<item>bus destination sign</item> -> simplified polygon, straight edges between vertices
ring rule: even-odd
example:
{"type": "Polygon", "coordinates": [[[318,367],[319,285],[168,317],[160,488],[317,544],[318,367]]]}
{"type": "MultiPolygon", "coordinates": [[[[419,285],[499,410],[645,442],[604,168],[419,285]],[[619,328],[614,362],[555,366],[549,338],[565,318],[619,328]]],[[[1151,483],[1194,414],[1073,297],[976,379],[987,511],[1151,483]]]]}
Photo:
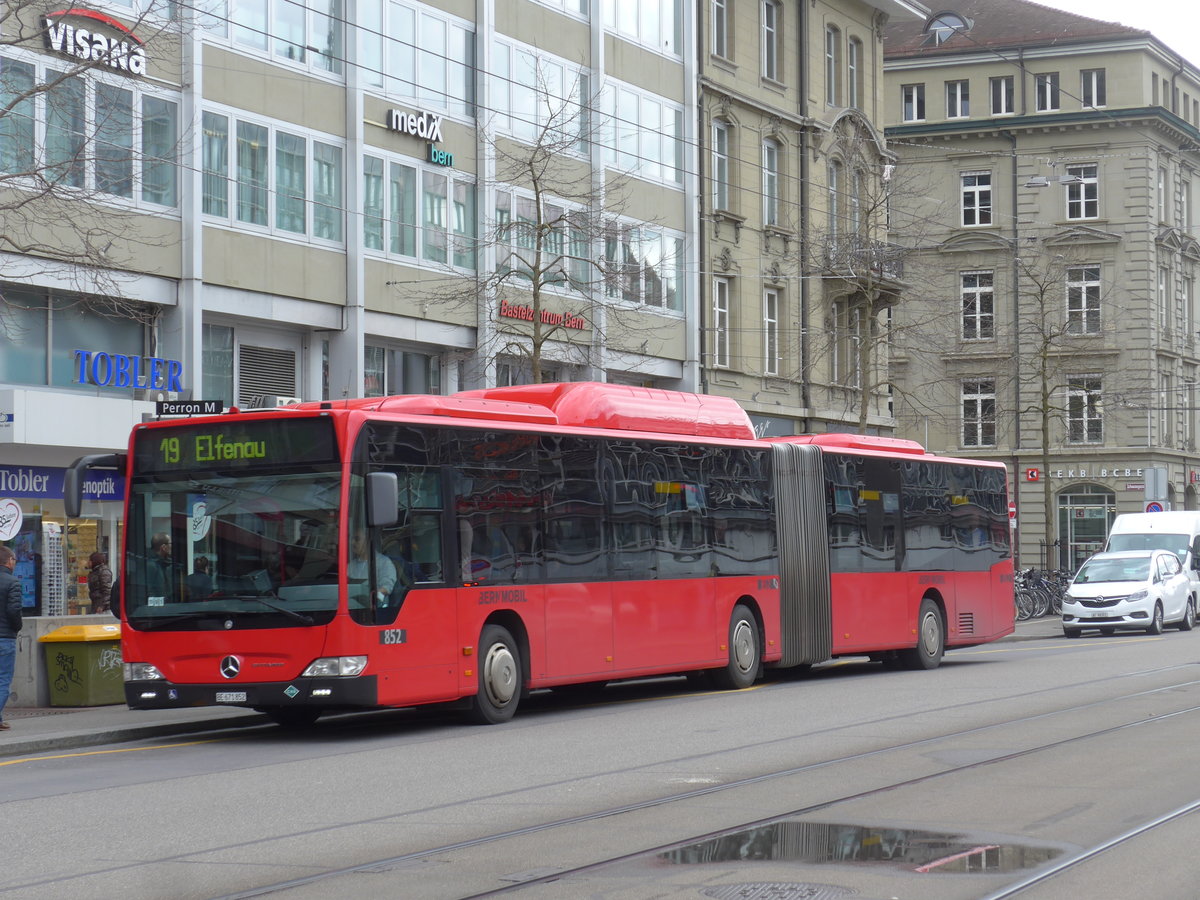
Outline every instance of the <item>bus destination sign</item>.
{"type": "Polygon", "coordinates": [[[264,421],[191,423],[172,428],[144,428],[139,430],[135,442],[136,470],[144,472],[183,471],[195,469],[219,469],[337,462],[336,445],[331,421],[324,417],[264,421]]]}

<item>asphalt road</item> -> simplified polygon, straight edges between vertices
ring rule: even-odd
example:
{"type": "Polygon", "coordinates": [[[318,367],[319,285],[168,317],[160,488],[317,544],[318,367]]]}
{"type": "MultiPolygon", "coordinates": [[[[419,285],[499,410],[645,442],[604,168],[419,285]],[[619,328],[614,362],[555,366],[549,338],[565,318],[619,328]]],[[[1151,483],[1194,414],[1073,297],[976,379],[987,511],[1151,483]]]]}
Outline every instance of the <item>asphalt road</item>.
{"type": "Polygon", "coordinates": [[[0,807],[6,862],[0,869],[0,898],[208,898],[244,896],[458,898],[510,893],[529,898],[772,897],[848,898],[1119,897],[1195,900],[1200,869],[1191,851],[1200,830],[1200,780],[1194,758],[1200,734],[1200,632],[1140,635],[1010,642],[954,653],[934,672],[892,672],[858,660],[827,665],[802,678],[771,680],[737,693],[696,692],[680,680],[610,688],[592,699],[537,695],[510,725],[487,728],[464,726],[449,714],[409,711],[329,718],[304,735],[265,726],[29,755],[0,764],[0,807]]]}

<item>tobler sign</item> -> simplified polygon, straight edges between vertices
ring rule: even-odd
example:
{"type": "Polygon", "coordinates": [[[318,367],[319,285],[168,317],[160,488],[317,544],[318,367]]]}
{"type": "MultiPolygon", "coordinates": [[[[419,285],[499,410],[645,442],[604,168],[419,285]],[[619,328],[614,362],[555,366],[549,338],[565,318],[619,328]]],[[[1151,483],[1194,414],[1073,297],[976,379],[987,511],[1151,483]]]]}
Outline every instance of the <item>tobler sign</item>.
{"type": "Polygon", "coordinates": [[[94,61],[110,68],[145,76],[147,60],[142,41],[116,19],[99,12],[78,8],[62,10],[46,13],[43,20],[46,48],[57,53],[85,61],[94,61]],[[116,34],[109,35],[93,30],[93,22],[102,25],[116,34]],[[64,19],[75,20],[75,24],[70,24],[64,19]]]}

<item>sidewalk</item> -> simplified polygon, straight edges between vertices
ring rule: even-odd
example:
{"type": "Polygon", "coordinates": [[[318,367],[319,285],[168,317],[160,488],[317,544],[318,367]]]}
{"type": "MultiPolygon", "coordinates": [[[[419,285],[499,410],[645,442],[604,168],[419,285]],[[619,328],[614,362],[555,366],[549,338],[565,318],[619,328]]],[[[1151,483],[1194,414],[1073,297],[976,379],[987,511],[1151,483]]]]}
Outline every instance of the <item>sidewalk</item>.
{"type": "Polygon", "coordinates": [[[0,768],[6,757],[70,750],[98,745],[181,735],[197,735],[202,732],[264,724],[269,721],[265,716],[252,710],[240,708],[206,707],[157,711],[133,710],[121,705],[80,708],[17,708],[6,706],[3,720],[12,727],[0,733],[0,768]]]}
{"type": "MultiPolygon", "coordinates": [[[[5,708],[4,717],[12,729],[0,732],[0,758],[69,750],[99,745],[182,735],[193,735],[216,730],[241,728],[266,724],[269,720],[263,715],[244,708],[204,707],[173,710],[144,711],[132,710],[123,705],[80,708],[5,708]]],[[[1048,616],[1015,623],[1015,633],[1002,639],[1006,641],[1057,638],[1063,637],[1060,617],[1048,616]]]]}

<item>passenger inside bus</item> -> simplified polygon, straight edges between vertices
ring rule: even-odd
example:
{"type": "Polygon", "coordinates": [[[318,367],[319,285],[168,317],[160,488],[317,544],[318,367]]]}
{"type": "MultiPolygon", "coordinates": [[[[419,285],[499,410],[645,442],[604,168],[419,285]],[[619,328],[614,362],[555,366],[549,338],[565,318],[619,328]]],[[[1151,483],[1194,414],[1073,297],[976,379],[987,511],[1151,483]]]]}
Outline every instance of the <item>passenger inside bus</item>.
{"type": "Polygon", "coordinates": [[[170,536],[163,531],[152,536],[150,547],[150,559],[147,565],[147,596],[149,606],[160,605],[173,599],[173,582],[174,568],[171,555],[172,545],[170,536]]]}
{"type": "Polygon", "coordinates": [[[206,599],[213,594],[213,580],[209,573],[210,562],[207,556],[201,555],[195,559],[193,572],[185,581],[188,600],[206,599]]]}
{"type": "Polygon", "coordinates": [[[355,583],[370,584],[368,592],[371,605],[377,610],[386,609],[391,606],[392,596],[398,580],[396,567],[388,557],[378,550],[372,550],[369,534],[364,528],[356,528],[351,544],[351,556],[347,571],[347,575],[353,593],[355,583]]]}

